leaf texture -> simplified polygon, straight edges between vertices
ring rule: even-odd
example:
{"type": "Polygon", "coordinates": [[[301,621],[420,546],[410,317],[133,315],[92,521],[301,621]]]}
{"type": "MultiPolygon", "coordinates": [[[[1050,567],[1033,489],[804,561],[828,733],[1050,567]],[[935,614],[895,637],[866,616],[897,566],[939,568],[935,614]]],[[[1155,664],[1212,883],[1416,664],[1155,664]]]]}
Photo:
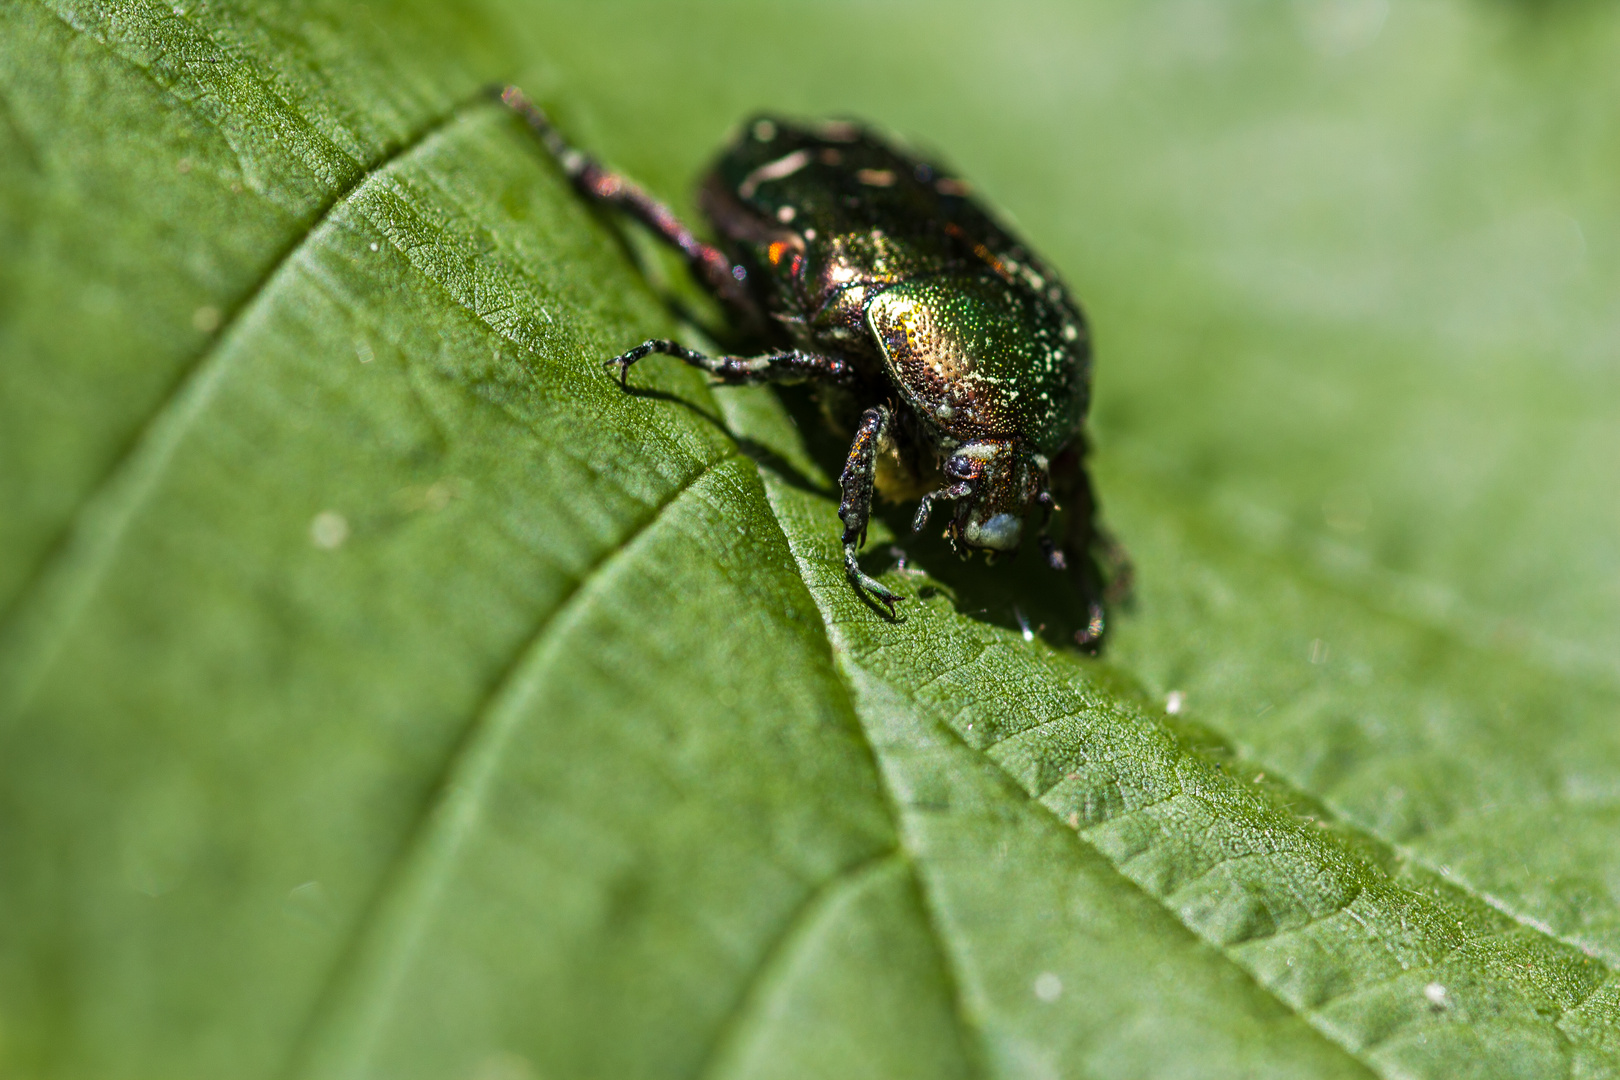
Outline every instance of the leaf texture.
{"type": "Polygon", "coordinates": [[[0,12],[0,499],[0,1060],[9,1074],[45,1076],[882,1077],[1619,1076],[1614,622],[1612,310],[1611,83],[1602,51],[1620,24],[1595,10],[1344,3],[1224,13],[1189,4],[982,12],[894,7],[785,10],[697,6],[678,27],[661,6],[181,5],[24,0],[0,12]],[[831,483],[839,449],[803,393],[715,389],[675,362],[640,364],[625,395],[600,360],[673,325],[636,241],[584,206],[483,86],[520,75],[583,140],[672,196],[733,118],[759,106],[871,113],[938,137],[1075,277],[1102,332],[1098,471],[1110,518],[1135,554],[1142,585],[1103,663],[1065,646],[1069,601],[1035,566],[966,567],[878,522],[866,559],[906,596],[903,623],[881,621],[844,582],[831,483]],[[941,71],[963,80],[934,98],[921,87],[941,71]],[[691,66],[700,41],[732,62],[691,66]]]}

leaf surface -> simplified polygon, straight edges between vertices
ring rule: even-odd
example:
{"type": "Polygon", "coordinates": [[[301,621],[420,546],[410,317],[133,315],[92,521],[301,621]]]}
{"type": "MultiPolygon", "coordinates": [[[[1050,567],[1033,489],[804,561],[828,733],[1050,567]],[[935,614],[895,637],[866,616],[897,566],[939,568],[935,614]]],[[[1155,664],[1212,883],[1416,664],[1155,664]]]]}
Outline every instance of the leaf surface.
{"type": "MultiPolygon", "coordinates": [[[[28,0],[0,12],[0,499],[0,1061],[36,1076],[1606,1076],[1620,1073],[1615,807],[1615,386],[1612,17],[1593,9],[1350,2],[1227,12],[1192,4],[1010,9],[694,6],[677,24],[664,6],[180,6],[28,0]],[[1073,603],[1029,561],[985,570],[912,540],[885,578],[906,596],[904,623],[881,621],[843,581],[830,473],[839,451],[803,394],[713,389],[677,363],[646,362],[625,395],[599,367],[629,342],[676,330],[626,236],[584,206],[481,86],[509,76],[535,88],[576,138],[675,200],[732,119],[758,108],[874,115],[955,158],[1071,276],[1101,332],[1097,468],[1109,518],[1135,555],[1141,588],[1103,663],[1064,646],[1073,603]]],[[[894,565],[894,514],[868,545],[873,571],[894,565]]]]}

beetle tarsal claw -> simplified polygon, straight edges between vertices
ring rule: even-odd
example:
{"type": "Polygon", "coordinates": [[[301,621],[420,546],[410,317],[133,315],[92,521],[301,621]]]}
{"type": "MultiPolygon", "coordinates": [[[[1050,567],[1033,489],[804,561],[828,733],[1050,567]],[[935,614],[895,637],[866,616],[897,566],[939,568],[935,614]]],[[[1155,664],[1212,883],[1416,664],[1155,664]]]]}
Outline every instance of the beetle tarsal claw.
{"type": "Polygon", "coordinates": [[[885,606],[890,617],[896,617],[895,607],[901,598],[859,568],[853,545],[845,545],[845,562],[846,576],[859,592],[863,592],[885,606]]]}
{"type": "Polygon", "coordinates": [[[604,362],[604,367],[611,371],[616,368],[617,378],[623,388],[628,386],[628,372],[630,367],[653,350],[649,346],[653,343],[647,343],[612,358],[604,362]]]}
{"type": "Polygon", "coordinates": [[[1087,626],[1076,632],[1074,636],[1077,644],[1083,648],[1094,649],[1101,642],[1105,629],[1105,617],[1103,608],[1100,602],[1093,600],[1088,603],[1088,613],[1087,626]]]}

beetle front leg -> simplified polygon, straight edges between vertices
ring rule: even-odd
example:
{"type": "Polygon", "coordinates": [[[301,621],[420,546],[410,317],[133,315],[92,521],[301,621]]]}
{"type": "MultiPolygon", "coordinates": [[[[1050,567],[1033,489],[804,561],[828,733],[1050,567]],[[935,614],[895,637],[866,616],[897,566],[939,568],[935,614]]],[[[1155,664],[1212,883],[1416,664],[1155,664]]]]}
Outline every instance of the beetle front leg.
{"type": "MultiPolygon", "coordinates": [[[[946,477],[956,482],[921,496],[918,508],[914,516],[912,528],[914,533],[920,533],[926,526],[935,502],[943,500],[960,500],[971,495],[983,472],[982,462],[953,456],[947,459],[943,468],[946,477]]],[[[958,539],[953,527],[947,534],[954,548],[958,539]]]]}
{"type": "Polygon", "coordinates": [[[714,246],[701,241],[671,210],[624,177],[604,167],[588,155],[569,144],[551,123],[548,116],[515,85],[500,89],[500,100],[527,123],[579,192],[591,200],[616,207],[649,228],[661,240],[682,253],[692,271],[716,298],[750,321],[757,320],[758,311],[744,284],[747,272],[714,246]]]}
{"type": "Polygon", "coordinates": [[[871,510],[877,445],[890,421],[890,411],[882,405],[865,410],[860,419],[840,481],[842,494],[839,515],[845,526],[843,536],[846,575],[857,591],[868,593],[885,605],[891,618],[895,616],[896,595],[860,569],[856,557],[856,549],[864,543],[871,510]]]}
{"type": "Polygon", "coordinates": [[[604,363],[606,367],[618,369],[621,385],[627,385],[628,369],[647,355],[658,354],[673,356],[713,374],[722,382],[733,385],[768,382],[787,383],[810,381],[847,382],[853,377],[853,370],[845,360],[794,350],[755,357],[722,356],[710,357],[666,339],[652,339],[604,363]]]}
{"type": "Polygon", "coordinates": [[[913,533],[920,533],[926,526],[936,501],[947,500],[958,500],[966,497],[972,493],[972,485],[965,481],[927,493],[920,498],[918,508],[914,516],[912,528],[913,533]]]}

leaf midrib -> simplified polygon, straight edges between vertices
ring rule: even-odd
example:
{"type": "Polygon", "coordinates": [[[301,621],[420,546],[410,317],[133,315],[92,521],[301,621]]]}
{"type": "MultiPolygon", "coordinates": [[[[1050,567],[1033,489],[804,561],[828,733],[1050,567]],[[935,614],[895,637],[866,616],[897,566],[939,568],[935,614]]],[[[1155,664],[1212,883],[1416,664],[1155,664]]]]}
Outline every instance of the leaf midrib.
{"type": "MultiPolygon", "coordinates": [[[[1278,1003],[1285,1012],[1349,1061],[1371,1073],[1381,1075],[1381,1071],[1354,1050],[1333,1038],[1226,953],[1225,949],[1205,941],[1191,927],[1187,927],[1162,900],[1125,875],[1106,854],[1095,847],[1079,830],[1063,829],[1073,837],[1073,842],[1088,848],[1108,866],[1122,888],[1145,897],[1153,905],[1168,912],[1194,939],[1209,946],[1214,954],[1265,997],[1278,1003]]],[[[970,1019],[965,1006],[959,963],[939,927],[934,898],[916,868],[916,854],[906,850],[906,864],[921,901],[926,930],[946,973],[959,1027],[972,1038],[964,1043],[974,1051],[972,1063],[976,1075],[986,1075],[985,1035],[970,1019]]],[[[823,639],[852,713],[859,719],[858,701],[843,661],[850,652],[824,604],[805,575],[796,552],[792,557],[799,581],[819,615],[823,639]]],[[[896,796],[864,721],[857,720],[861,742],[881,785],[888,813],[904,850],[906,830],[896,796]]],[[[1018,793],[1049,815],[1053,812],[1023,791],[1016,778],[999,763],[966,741],[951,725],[932,720],[934,727],[949,740],[992,763],[1018,793]]],[[[753,462],[766,489],[770,519],[791,552],[792,546],[768,493],[772,484],[781,482],[762,461],[753,462]]],[[[714,400],[731,427],[735,425],[736,414],[729,400],[714,400]]]]}
{"type": "MultiPolygon", "coordinates": [[[[1148,890],[1125,874],[1121,866],[1088,839],[1083,829],[1069,829],[1076,841],[1099,855],[1112,870],[1123,886],[1134,892],[1144,895],[1155,905],[1165,911],[1197,939],[1205,944],[1242,978],[1254,986],[1268,998],[1275,1001],[1290,1015],[1298,1019],[1350,1060],[1378,1075],[1390,1075],[1369,1057],[1382,1043],[1372,1043],[1365,1046],[1353,1047],[1344,1043],[1335,1031],[1329,1026],[1318,1023],[1316,1019],[1326,1007],[1334,1003],[1338,998],[1327,999],[1308,1009],[1301,1009],[1280,995],[1229,954],[1224,946],[1207,939],[1182,921],[1179,914],[1165,899],[1148,890]]],[[[950,740],[986,759],[1011,781],[1014,788],[1029,801],[1038,803],[1042,810],[1050,814],[1055,813],[1037,798],[1032,798],[1023,788],[1017,777],[1010,772],[996,759],[985,753],[987,748],[973,745],[949,724],[940,723],[936,719],[933,724],[950,740]]],[[[848,648],[839,646],[839,632],[832,620],[830,612],[823,606],[801,571],[801,579],[811,593],[823,622],[823,629],[835,658],[848,652],[848,648]]],[[[1365,842],[1389,848],[1395,847],[1376,836],[1340,818],[1335,811],[1330,822],[1338,833],[1361,837],[1365,842]]],[[[1581,1005],[1578,1000],[1574,1005],[1560,1010],[1559,1019],[1548,1025],[1566,1045],[1575,1046],[1577,1041],[1559,1024],[1562,1019],[1581,1005]]],[[[1563,942],[1560,937],[1505,911],[1518,925],[1535,932],[1538,936],[1577,948],[1573,943],[1563,942]]],[[[1177,737],[1176,742],[1182,751],[1214,764],[1214,759],[1196,747],[1188,745],[1177,737]]],[[[930,932],[943,958],[949,963],[950,950],[934,928],[930,927],[930,932]]],[[[1601,964],[1606,975],[1598,983],[1598,988],[1614,979],[1614,971],[1599,957],[1592,957],[1601,964]]],[[[1349,992],[1353,994],[1381,986],[1390,979],[1382,978],[1360,986],[1349,992]]],[[[1348,913],[1353,899],[1339,906],[1329,915],[1311,920],[1312,923],[1343,913],[1348,913]]],[[[768,486],[776,480],[763,465],[756,461],[763,480],[768,486]]],[[[853,691],[848,682],[848,676],[839,663],[840,677],[853,703],[853,691]]],[[[1483,903],[1489,902],[1475,890],[1462,887],[1462,891],[1483,903]]],[[[1179,789],[1171,798],[1182,796],[1197,798],[1198,794],[1179,789]]],[[[1457,948],[1476,944],[1484,938],[1473,938],[1457,948]]],[[[1411,858],[1412,862],[1427,869],[1429,865],[1423,860],[1411,858]]],[[[867,746],[876,761],[876,750],[867,739],[867,746]]],[[[950,675],[947,671],[936,676],[931,682],[950,675]]],[[[1148,807],[1135,807],[1132,812],[1140,812],[1148,807]]],[[[773,514],[773,520],[781,530],[781,523],[773,514]]],[[[1289,816],[1302,821],[1298,816],[1289,811],[1289,816]]],[[[1391,887],[1402,888],[1391,879],[1391,887]]],[[[922,888],[926,906],[927,890],[922,888]]],[[[1334,840],[1335,844],[1344,850],[1341,842],[1334,840]]],[[[1583,954],[1590,955],[1587,949],[1579,949],[1583,954]]],[[[1493,909],[1501,910],[1496,904],[1489,904],[1493,909]]],[[[1321,803],[1316,798],[1307,796],[1311,801],[1321,803]]],[[[1250,764],[1259,764],[1245,757],[1250,764]]],[[[1222,860],[1219,865],[1231,860],[1222,860]]]]}

